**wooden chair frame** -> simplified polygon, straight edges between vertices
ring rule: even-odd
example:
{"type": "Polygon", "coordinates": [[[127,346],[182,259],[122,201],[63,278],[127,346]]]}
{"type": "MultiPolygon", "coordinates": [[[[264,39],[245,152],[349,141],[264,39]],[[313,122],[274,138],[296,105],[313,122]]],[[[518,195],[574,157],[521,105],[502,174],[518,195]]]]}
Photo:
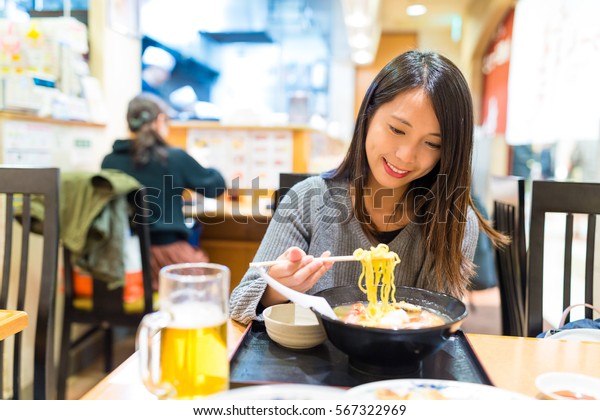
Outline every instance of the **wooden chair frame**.
{"type": "MultiPolygon", "coordinates": [[[[561,182],[549,181],[533,181],[532,188],[531,220],[530,229],[528,277],[526,299],[527,335],[533,337],[543,331],[543,309],[542,305],[544,284],[543,279],[546,213],[566,213],[565,246],[563,278],[563,310],[571,304],[571,282],[573,231],[573,214],[588,214],[588,220],[586,246],[585,275],[584,285],[585,289],[585,303],[592,303],[594,286],[593,281],[596,222],[596,216],[600,211],[600,183],[561,182]]],[[[588,308],[585,313],[587,318],[592,318],[592,310],[588,308]]]]}
{"type": "Polygon", "coordinates": [[[525,335],[525,301],[526,269],[527,260],[525,230],[525,182],[524,178],[512,176],[494,176],[491,178],[490,191],[493,202],[492,220],[496,229],[508,235],[511,239],[511,243],[504,248],[496,248],[496,264],[501,301],[502,335],[521,336],[525,335]]]}
{"type": "MultiPolygon", "coordinates": [[[[13,399],[23,399],[24,382],[22,364],[23,334],[34,330],[33,387],[33,399],[54,399],[56,392],[56,374],[54,364],[54,332],[59,234],[59,182],[60,172],[58,168],[33,168],[0,166],[0,193],[6,195],[5,239],[0,292],[0,308],[7,308],[10,302],[9,297],[16,288],[16,310],[26,310],[25,300],[37,295],[38,301],[35,317],[30,313],[29,320],[36,319],[35,325],[29,325],[26,330],[16,334],[14,344],[14,364],[12,380],[13,390],[13,399]],[[42,252],[41,275],[37,289],[28,282],[28,260],[30,256],[30,234],[32,230],[32,195],[43,195],[44,217],[42,228],[43,247],[42,252]],[[13,222],[15,215],[13,205],[18,199],[22,200],[22,210],[20,217],[22,228],[20,259],[17,278],[10,278],[12,254],[18,251],[12,248],[13,240],[13,222]]],[[[3,377],[4,341],[0,341],[0,394],[3,389],[3,377]]]]}

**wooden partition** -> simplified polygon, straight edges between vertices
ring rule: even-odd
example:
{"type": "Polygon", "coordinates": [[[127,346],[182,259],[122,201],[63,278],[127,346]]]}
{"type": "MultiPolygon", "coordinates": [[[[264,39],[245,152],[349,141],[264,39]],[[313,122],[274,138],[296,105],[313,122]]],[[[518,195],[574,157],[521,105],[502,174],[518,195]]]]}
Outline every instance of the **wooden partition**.
{"type": "Polygon", "coordinates": [[[186,206],[184,212],[188,217],[192,217],[200,221],[203,229],[200,241],[201,246],[208,254],[211,262],[222,264],[230,268],[231,272],[231,290],[237,285],[245,273],[256,252],[265,233],[272,214],[268,209],[253,209],[251,197],[244,197],[233,201],[230,196],[226,195],[218,200],[217,210],[207,211],[191,206],[186,206]]]}

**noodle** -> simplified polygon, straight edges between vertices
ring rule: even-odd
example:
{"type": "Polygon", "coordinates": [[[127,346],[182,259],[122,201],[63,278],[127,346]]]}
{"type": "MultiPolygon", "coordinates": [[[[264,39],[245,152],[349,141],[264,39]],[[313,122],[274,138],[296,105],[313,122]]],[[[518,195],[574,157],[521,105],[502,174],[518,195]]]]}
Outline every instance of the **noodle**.
{"type": "Polygon", "coordinates": [[[376,247],[371,247],[370,251],[364,250],[360,248],[354,251],[353,255],[357,260],[361,261],[362,267],[361,275],[359,276],[358,283],[360,290],[366,293],[369,304],[368,307],[368,313],[373,321],[381,317],[385,313],[394,309],[395,300],[394,267],[401,261],[395,252],[389,251],[389,247],[385,244],[380,244],[376,247]],[[379,288],[380,296],[376,295],[379,288]],[[364,286],[362,282],[364,278],[364,286]]]}

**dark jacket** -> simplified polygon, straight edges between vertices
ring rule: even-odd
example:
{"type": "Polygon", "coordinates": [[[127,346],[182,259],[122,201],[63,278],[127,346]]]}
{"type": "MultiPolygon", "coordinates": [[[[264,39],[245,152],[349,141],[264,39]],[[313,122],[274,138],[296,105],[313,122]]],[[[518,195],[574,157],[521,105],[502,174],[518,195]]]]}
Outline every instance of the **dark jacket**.
{"type": "Polygon", "coordinates": [[[151,214],[149,222],[152,244],[168,244],[181,240],[187,240],[191,231],[184,225],[183,204],[183,197],[184,189],[190,189],[206,197],[217,197],[225,191],[225,180],[217,170],[204,167],[182,149],[168,147],[166,159],[156,158],[140,168],[134,164],[131,152],[133,140],[116,140],[113,146],[113,152],[106,156],[102,163],[102,168],[118,169],[132,176],[147,188],[149,206],[151,214]]]}

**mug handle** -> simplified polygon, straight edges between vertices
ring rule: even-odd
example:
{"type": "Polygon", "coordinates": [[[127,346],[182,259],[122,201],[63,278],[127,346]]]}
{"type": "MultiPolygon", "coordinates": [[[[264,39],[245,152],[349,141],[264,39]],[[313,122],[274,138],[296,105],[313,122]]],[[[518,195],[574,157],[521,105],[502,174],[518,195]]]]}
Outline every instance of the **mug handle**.
{"type": "Polygon", "coordinates": [[[143,383],[150,392],[160,398],[166,398],[171,391],[171,386],[166,383],[162,383],[160,377],[160,331],[168,326],[172,319],[171,315],[167,312],[159,311],[144,316],[137,331],[136,340],[136,349],[139,355],[141,375],[143,383]]]}

